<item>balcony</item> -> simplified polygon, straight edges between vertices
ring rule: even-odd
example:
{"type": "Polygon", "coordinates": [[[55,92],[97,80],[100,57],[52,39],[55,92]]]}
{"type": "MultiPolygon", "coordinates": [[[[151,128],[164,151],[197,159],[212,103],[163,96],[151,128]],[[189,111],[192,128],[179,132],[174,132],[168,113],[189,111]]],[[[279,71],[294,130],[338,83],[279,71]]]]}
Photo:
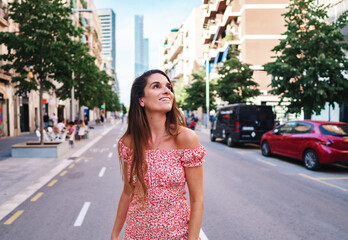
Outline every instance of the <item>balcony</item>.
{"type": "Polygon", "coordinates": [[[182,50],[183,48],[183,37],[181,33],[179,33],[173,43],[168,50],[168,56],[170,61],[173,61],[182,50]]]}
{"type": "Polygon", "coordinates": [[[169,72],[169,76],[171,80],[177,80],[181,78],[184,74],[183,64],[182,61],[178,61],[169,72]]]}
{"type": "Polygon", "coordinates": [[[225,11],[222,18],[222,25],[225,26],[231,22],[232,20],[233,19],[234,19],[240,16],[240,8],[237,8],[237,12],[234,8],[231,7],[233,6],[228,6],[225,11]]]}
{"type": "Polygon", "coordinates": [[[8,19],[8,15],[7,8],[9,7],[0,0],[0,25],[4,27],[8,27],[9,25],[8,19]]]}

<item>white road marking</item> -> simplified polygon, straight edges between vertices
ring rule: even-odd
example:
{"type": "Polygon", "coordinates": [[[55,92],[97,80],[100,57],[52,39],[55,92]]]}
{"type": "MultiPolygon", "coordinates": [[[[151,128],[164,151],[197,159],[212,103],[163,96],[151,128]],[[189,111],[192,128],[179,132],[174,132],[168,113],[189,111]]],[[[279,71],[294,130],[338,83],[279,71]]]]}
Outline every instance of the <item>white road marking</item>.
{"type": "Polygon", "coordinates": [[[98,176],[100,177],[104,177],[103,176],[106,170],[106,167],[103,167],[100,171],[98,176]]]}
{"type": "Polygon", "coordinates": [[[10,213],[22,203],[47,183],[55,176],[58,174],[69,165],[73,162],[72,160],[68,160],[64,159],[60,164],[43,176],[38,179],[37,181],[20,192],[6,202],[1,205],[0,208],[0,221],[10,213]]]}
{"type": "Polygon", "coordinates": [[[85,202],[76,220],[74,224],[75,228],[77,226],[81,226],[83,222],[88,210],[91,203],[89,202],[85,202]]]}
{"type": "Polygon", "coordinates": [[[201,228],[199,236],[201,239],[202,240],[208,240],[207,236],[205,234],[201,228]]]}
{"type": "Polygon", "coordinates": [[[113,154],[111,151],[108,156],[108,158],[111,158],[113,154]]]}
{"type": "Polygon", "coordinates": [[[86,145],[81,149],[74,153],[71,157],[78,157],[80,156],[88,149],[98,141],[105,135],[111,131],[116,125],[113,127],[111,127],[107,130],[102,133],[101,136],[99,136],[94,139],[89,143],[86,145]]]}

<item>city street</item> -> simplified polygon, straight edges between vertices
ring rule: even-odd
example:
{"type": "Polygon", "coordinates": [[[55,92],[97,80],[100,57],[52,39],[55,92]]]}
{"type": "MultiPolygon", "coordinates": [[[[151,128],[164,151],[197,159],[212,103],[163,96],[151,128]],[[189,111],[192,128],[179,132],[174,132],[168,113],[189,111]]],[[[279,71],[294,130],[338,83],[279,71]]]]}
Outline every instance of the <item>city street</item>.
{"type": "MultiPolygon", "coordinates": [[[[230,148],[221,142],[210,142],[207,131],[196,129],[201,144],[207,149],[204,167],[205,209],[202,229],[209,240],[246,239],[255,240],[260,239],[281,240],[308,239],[348,239],[348,168],[340,165],[327,166],[318,172],[306,170],[301,162],[282,157],[264,158],[256,145],[248,145],[237,148],[230,148]]],[[[78,157],[70,159],[72,163],[60,172],[0,222],[0,240],[7,240],[63,240],[83,239],[88,240],[100,240],[109,239],[116,214],[117,206],[123,185],[120,174],[117,151],[117,141],[127,127],[119,122],[110,131],[78,157]]]]}

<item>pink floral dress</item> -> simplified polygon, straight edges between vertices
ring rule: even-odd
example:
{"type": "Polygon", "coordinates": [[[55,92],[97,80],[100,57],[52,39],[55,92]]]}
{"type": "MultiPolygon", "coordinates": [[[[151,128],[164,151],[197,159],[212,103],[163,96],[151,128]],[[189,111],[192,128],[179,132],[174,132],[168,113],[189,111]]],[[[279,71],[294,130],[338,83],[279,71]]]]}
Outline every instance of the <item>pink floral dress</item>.
{"type": "MultiPolygon", "coordinates": [[[[207,153],[202,145],[194,149],[153,150],[146,150],[146,157],[148,170],[144,177],[145,183],[148,189],[147,200],[146,204],[140,200],[140,195],[135,192],[129,207],[126,220],[124,239],[129,240],[164,240],[168,239],[175,240],[185,240],[188,236],[188,226],[190,213],[190,209],[185,196],[186,192],[185,185],[186,181],[184,167],[194,167],[202,165],[204,161],[203,157],[207,153]]],[[[119,146],[121,159],[125,162],[131,163],[132,159],[132,150],[123,144],[120,139],[119,146]]]]}

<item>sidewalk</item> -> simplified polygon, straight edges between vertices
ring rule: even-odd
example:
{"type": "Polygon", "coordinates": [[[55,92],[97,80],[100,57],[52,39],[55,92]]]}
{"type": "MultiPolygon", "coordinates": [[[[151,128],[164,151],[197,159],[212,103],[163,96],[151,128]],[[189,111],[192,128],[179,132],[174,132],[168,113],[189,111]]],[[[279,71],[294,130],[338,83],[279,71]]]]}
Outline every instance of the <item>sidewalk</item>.
{"type": "Polygon", "coordinates": [[[14,144],[30,140],[37,140],[35,133],[4,139],[0,139],[0,221],[16,207],[24,201],[37,190],[63,169],[73,162],[69,157],[76,157],[83,153],[89,145],[100,139],[100,137],[108,132],[120,122],[120,120],[115,122],[112,124],[105,124],[103,129],[92,129],[89,134],[89,139],[75,141],[74,147],[70,148],[69,152],[59,158],[15,158],[11,157],[11,146],[14,144]]]}

